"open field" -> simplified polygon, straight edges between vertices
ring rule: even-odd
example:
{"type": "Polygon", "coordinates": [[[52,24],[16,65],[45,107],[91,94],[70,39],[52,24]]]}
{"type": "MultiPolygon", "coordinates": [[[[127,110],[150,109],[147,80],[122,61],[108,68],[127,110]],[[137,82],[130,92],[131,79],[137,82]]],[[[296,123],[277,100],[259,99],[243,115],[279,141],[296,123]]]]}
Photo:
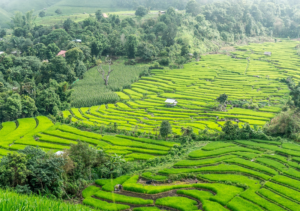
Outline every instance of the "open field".
{"type": "MultiPolygon", "coordinates": [[[[181,127],[192,127],[195,131],[206,129],[214,131],[219,131],[226,120],[238,121],[240,126],[247,123],[253,126],[262,126],[280,112],[282,106],[287,100],[289,96],[289,90],[286,84],[279,80],[292,75],[295,81],[299,81],[297,74],[299,61],[295,46],[300,42],[290,41],[284,41],[279,43],[252,44],[238,48],[239,50],[232,53],[237,59],[221,54],[203,56],[200,61],[186,64],[183,69],[166,70],[151,70],[152,76],[143,77],[128,88],[115,92],[121,100],[116,103],[88,108],[73,108],[71,112],[74,121],[90,122],[92,124],[104,125],[117,123],[120,130],[130,130],[137,129],[142,132],[151,133],[156,133],[156,128],[160,125],[162,120],[169,120],[175,133],[180,134],[181,127]],[[228,96],[228,100],[235,106],[227,105],[227,112],[216,111],[217,103],[215,99],[225,92],[228,96]],[[164,102],[167,98],[176,99],[179,104],[173,108],[166,108],[164,102]],[[262,55],[265,50],[272,52],[272,57],[262,55]]],[[[80,85],[74,87],[76,95],[72,95],[75,102],[79,101],[86,102],[91,99],[90,95],[97,92],[93,90],[87,95],[80,94],[80,85]]],[[[85,86],[94,85],[97,71],[93,69],[86,74],[86,78],[77,83],[85,86]]],[[[118,99],[111,92],[111,100],[118,99]]],[[[124,77],[129,77],[127,73],[124,77]]],[[[112,76],[112,84],[114,84],[112,76]]]]}
{"type": "MultiPolygon", "coordinates": [[[[59,15],[55,14],[53,10],[51,14],[45,13],[47,14],[45,17],[41,18],[42,17],[37,17],[36,22],[37,25],[54,26],[52,25],[58,24],[62,24],[65,20],[70,19],[75,22],[80,22],[84,20],[85,19],[90,17],[90,15],[95,16],[95,12],[97,9],[90,9],[87,11],[91,11],[88,13],[86,13],[84,8],[81,8],[80,11],[76,11],[70,10],[70,12],[65,14],[59,15]]],[[[120,8],[119,11],[115,12],[111,10],[108,9],[107,11],[103,10],[100,11],[105,12],[109,15],[118,15],[121,20],[125,18],[130,17],[136,19],[138,18],[135,15],[135,11],[123,11],[125,10],[120,8]]],[[[158,11],[150,11],[150,13],[143,17],[142,20],[145,19],[153,18],[158,17],[158,11]]],[[[102,9],[103,8],[98,8],[98,9],[102,9]]]]}
{"type": "MultiPolygon", "coordinates": [[[[254,151],[252,147],[245,147],[237,142],[223,143],[226,150],[220,151],[220,143],[216,142],[212,142],[201,149],[191,152],[189,157],[193,159],[189,159],[180,161],[172,168],[162,170],[152,177],[162,177],[166,181],[166,177],[178,175],[190,175],[191,178],[198,178],[199,182],[196,184],[193,179],[177,182],[152,185],[146,185],[144,181],[137,175],[130,177],[124,177],[110,180],[110,179],[97,180],[96,184],[102,186],[102,191],[99,187],[91,186],[82,192],[84,199],[83,203],[94,207],[98,207],[103,203],[110,203],[110,210],[121,210],[131,208],[135,208],[132,210],[157,210],[172,209],[186,211],[196,210],[213,211],[219,210],[244,211],[282,211],[286,210],[295,211],[299,210],[300,204],[300,190],[299,163],[293,162],[289,160],[300,156],[299,151],[291,150],[297,154],[290,153],[285,156],[279,155],[276,149],[280,149],[285,144],[275,145],[270,144],[270,148],[265,147],[255,151],[255,156],[251,158],[247,158],[236,155],[234,152],[239,151],[254,151]],[[113,187],[117,184],[123,184],[123,190],[117,192],[113,191],[113,187]],[[194,159],[195,154],[200,155],[197,160],[194,159]],[[207,155],[204,157],[200,156],[203,154],[207,155]]],[[[297,148],[300,145],[289,143],[297,148]]],[[[252,143],[257,143],[261,140],[256,140],[252,143]]]]}

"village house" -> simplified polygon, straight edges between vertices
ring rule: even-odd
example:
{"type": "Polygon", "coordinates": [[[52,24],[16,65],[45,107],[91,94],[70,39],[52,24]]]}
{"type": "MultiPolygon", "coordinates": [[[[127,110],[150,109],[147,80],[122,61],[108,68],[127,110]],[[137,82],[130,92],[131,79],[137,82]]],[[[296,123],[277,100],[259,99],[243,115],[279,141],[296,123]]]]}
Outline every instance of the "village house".
{"type": "Polygon", "coordinates": [[[167,99],[165,102],[167,107],[172,107],[176,106],[178,102],[174,99],[167,99]]]}
{"type": "Polygon", "coordinates": [[[61,56],[65,57],[65,55],[67,51],[63,50],[61,50],[57,55],[57,56],[61,56]]]}

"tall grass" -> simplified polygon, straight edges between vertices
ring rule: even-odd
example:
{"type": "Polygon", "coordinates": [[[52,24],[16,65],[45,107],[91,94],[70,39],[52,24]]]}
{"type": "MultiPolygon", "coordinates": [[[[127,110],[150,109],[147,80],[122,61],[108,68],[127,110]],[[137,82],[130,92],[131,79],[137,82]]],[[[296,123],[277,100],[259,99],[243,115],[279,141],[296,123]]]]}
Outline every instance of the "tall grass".
{"type": "Polygon", "coordinates": [[[63,201],[53,200],[48,199],[43,197],[35,196],[31,196],[23,195],[12,192],[10,192],[6,190],[0,190],[0,211],[18,211],[16,210],[22,211],[20,210],[29,211],[43,211],[47,210],[56,211],[86,211],[95,210],[88,207],[78,204],[74,204],[64,203],[63,201]]]}

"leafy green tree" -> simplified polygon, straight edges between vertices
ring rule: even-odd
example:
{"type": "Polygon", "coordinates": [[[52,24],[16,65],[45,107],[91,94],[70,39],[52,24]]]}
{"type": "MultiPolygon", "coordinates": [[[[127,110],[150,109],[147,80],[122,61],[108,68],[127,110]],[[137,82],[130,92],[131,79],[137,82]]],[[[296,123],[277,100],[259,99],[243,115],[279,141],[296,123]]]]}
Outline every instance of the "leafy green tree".
{"type": "Polygon", "coordinates": [[[239,137],[239,129],[238,124],[233,124],[232,121],[226,121],[226,122],[222,128],[222,130],[224,133],[224,135],[225,139],[230,140],[238,139],[239,137]]]}
{"type": "Polygon", "coordinates": [[[117,155],[111,156],[106,155],[103,151],[99,150],[98,152],[97,159],[97,167],[95,168],[95,172],[97,172],[98,176],[102,178],[114,178],[125,174],[129,172],[131,168],[131,167],[122,157],[117,155]]]}
{"type": "Polygon", "coordinates": [[[6,36],[6,30],[2,29],[0,32],[0,38],[4,38],[2,37],[6,36]]]}
{"type": "Polygon", "coordinates": [[[4,121],[8,121],[16,119],[21,116],[22,111],[22,107],[21,98],[19,94],[15,93],[11,95],[9,95],[5,98],[3,103],[0,104],[0,116],[4,121]]]}
{"type": "Polygon", "coordinates": [[[102,11],[101,10],[97,10],[95,14],[96,15],[96,19],[99,21],[103,18],[102,11]]]}
{"type": "Polygon", "coordinates": [[[82,78],[84,74],[87,70],[86,65],[81,61],[80,60],[77,64],[77,66],[75,68],[75,72],[77,77],[82,78]]]}
{"type": "Polygon", "coordinates": [[[32,191],[32,192],[46,194],[50,193],[55,196],[61,198],[64,193],[62,189],[63,184],[63,180],[62,175],[64,172],[64,168],[63,168],[66,163],[66,159],[61,156],[56,156],[55,154],[49,153],[44,152],[42,149],[34,147],[29,146],[23,150],[19,150],[19,153],[26,156],[27,162],[26,166],[30,173],[27,178],[28,178],[28,183],[32,191]]]}
{"type": "Polygon", "coordinates": [[[294,104],[296,107],[300,107],[300,84],[299,82],[297,86],[294,85],[293,87],[293,82],[290,82],[289,87],[291,90],[290,94],[292,97],[292,101],[293,99],[294,104]]]}
{"type": "MultiPolygon", "coordinates": [[[[35,55],[40,59],[43,60],[47,59],[47,47],[42,43],[39,43],[33,46],[33,47],[35,55]]],[[[57,47],[56,50],[54,46],[53,49],[49,49],[51,48],[53,47],[50,47],[49,47],[48,51],[49,50],[48,54],[50,58],[53,58],[53,54],[58,51],[59,53],[59,48],[56,46],[57,47]]]]}
{"type": "Polygon", "coordinates": [[[183,45],[181,48],[181,56],[186,56],[189,52],[189,47],[187,45],[183,45]]]}
{"type": "Polygon", "coordinates": [[[65,56],[67,63],[73,66],[75,66],[77,62],[82,61],[84,59],[84,55],[81,49],[76,47],[71,49],[66,52],[65,56]]]}
{"type": "Polygon", "coordinates": [[[52,31],[46,36],[42,36],[40,41],[46,45],[48,45],[54,43],[61,49],[64,49],[72,39],[70,35],[63,29],[59,28],[61,29],[56,29],[52,31]]]}
{"type": "Polygon", "coordinates": [[[224,104],[227,100],[228,96],[225,94],[221,94],[217,99],[217,100],[220,104],[224,104]]]}
{"type": "Polygon", "coordinates": [[[137,49],[137,54],[143,59],[147,61],[151,61],[156,55],[156,51],[155,47],[151,44],[144,43],[140,43],[137,49]]]}
{"type": "Polygon", "coordinates": [[[31,117],[34,116],[34,115],[37,111],[37,107],[36,107],[34,99],[30,98],[29,96],[23,95],[21,100],[22,106],[22,114],[23,118],[27,117],[31,117]]]}
{"type": "Polygon", "coordinates": [[[41,11],[39,14],[39,17],[43,18],[43,16],[44,18],[46,14],[45,11],[41,11]]]}
{"type": "Polygon", "coordinates": [[[133,59],[131,58],[135,58],[137,51],[137,46],[138,44],[136,35],[129,35],[129,36],[126,43],[126,50],[128,58],[133,59]]]}
{"type": "Polygon", "coordinates": [[[136,11],[135,14],[137,16],[143,17],[144,16],[148,14],[148,12],[147,8],[146,8],[143,6],[139,6],[136,11]]]}
{"type": "Polygon", "coordinates": [[[33,10],[30,10],[32,11],[28,11],[24,16],[22,12],[16,12],[12,19],[10,26],[14,29],[20,27],[18,28],[23,28],[25,30],[29,30],[33,29],[36,16],[33,15],[33,10]]]}
{"type": "Polygon", "coordinates": [[[69,18],[68,19],[64,21],[63,26],[64,29],[68,32],[71,30],[74,22],[69,18]]]}
{"type": "Polygon", "coordinates": [[[0,167],[0,185],[3,187],[12,186],[10,187],[15,187],[18,185],[22,185],[27,181],[27,177],[31,172],[27,168],[27,162],[26,155],[25,155],[21,153],[12,153],[14,154],[9,153],[5,158],[1,160],[0,167]]]}
{"type": "Polygon", "coordinates": [[[58,46],[54,43],[52,43],[48,45],[46,49],[43,47],[45,46],[39,46],[41,51],[40,52],[42,56],[43,50],[45,50],[45,55],[48,60],[49,58],[49,60],[54,58],[59,52],[60,50],[58,46]]]}
{"type": "Polygon", "coordinates": [[[165,45],[170,46],[174,44],[175,43],[175,39],[177,34],[177,27],[174,23],[170,23],[164,31],[162,37],[162,39],[165,43],[165,45]]]}
{"type": "Polygon", "coordinates": [[[62,14],[62,13],[61,9],[58,9],[54,12],[59,15],[62,14]]]}
{"type": "Polygon", "coordinates": [[[39,91],[38,90],[37,96],[36,103],[39,113],[46,115],[47,114],[57,115],[59,113],[61,105],[61,102],[58,94],[56,93],[54,88],[50,87],[43,90],[39,91]]]}
{"type": "Polygon", "coordinates": [[[64,82],[66,81],[70,83],[74,82],[76,80],[75,76],[75,72],[73,70],[68,64],[65,58],[61,56],[57,56],[51,60],[51,63],[49,64],[49,68],[51,71],[51,78],[55,79],[58,83],[64,82]]]}
{"type": "Polygon", "coordinates": [[[190,13],[194,16],[197,16],[200,12],[200,7],[198,3],[194,0],[191,0],[187,3],[186,8],[186,13],[190,13]]]}
{"type": "Polygon", "coordinates": [[[172,133],[172,128],[169,122],[170,121],[164,121],[161,123],[160,130],[160,134],[162,137],[166,137],[170,134],[172,133]]]}
{"type": "Polygon", "coordinates": [[[108,42],[107,38],[103,35],[100,35],[97,40],[94,40],[91,44],[91,52],[92,56],[96,56],[94,57],[99,58],[102,54],[102,53],[108,46],[108,42]]]}
{"type": "Polygon", "coordinates": [[[68,156],[71,158],[74,163],[75,167],[73,171],[73,175],[74,179],[81,178],[82,176],[87,179],[91,180],[92,178],[92,168],[97,162],[97,150],[89,147],[88,143],[80,142],[79,140],[78,144],[72,144],[70,148],[66,151],[68,156]]]}

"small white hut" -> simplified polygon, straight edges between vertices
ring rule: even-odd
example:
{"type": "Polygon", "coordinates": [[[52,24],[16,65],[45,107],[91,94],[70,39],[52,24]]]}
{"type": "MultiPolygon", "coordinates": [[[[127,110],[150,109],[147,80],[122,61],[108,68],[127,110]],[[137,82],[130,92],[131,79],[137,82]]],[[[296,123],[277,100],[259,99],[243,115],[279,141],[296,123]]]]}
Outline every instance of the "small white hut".
{"type": "Polygon", "coordinates": [[[172,107],[176,106],[178,102],[174,99],[167,99],[165,102],[167,107],[172,107]]]}

